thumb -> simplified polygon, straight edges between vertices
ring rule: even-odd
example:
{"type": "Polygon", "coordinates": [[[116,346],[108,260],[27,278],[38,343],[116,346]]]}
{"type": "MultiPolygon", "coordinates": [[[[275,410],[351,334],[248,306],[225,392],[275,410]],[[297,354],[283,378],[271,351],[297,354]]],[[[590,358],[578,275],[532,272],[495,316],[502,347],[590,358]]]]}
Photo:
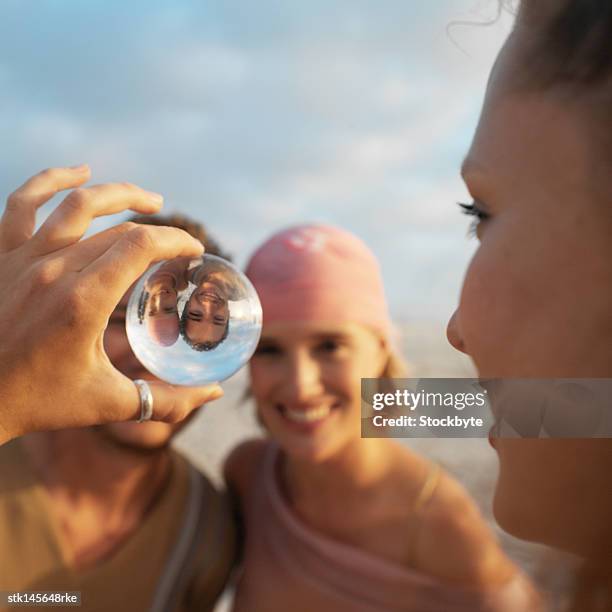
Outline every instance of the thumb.
{"type": "MultiPolygon", "coordinates": [[[[220,398],[224,394],[222,389],[217,383],[198,387],[189,387],[174,385],[160,381],[145,381],[152,394],[153,411],[151,420],[172,423],[181,421],[204,404],[220,398]]],[[[141,403],[139,390],[131,379],[123,377],[121,388],[117,389],[119,395],[116,401],[121,403],[121,411],[119,416],[113,421],[137,420],[141,414],[141,403]]]]}
{"type": "MultiPolygon", "coordinates": [[[[194,387],[175,386],[160,381],[148,382],[153,396],[153,413],[152,420],[173,423],[181,421],[204,404],[221,398],[224,394],[222,389],[217,383],[204,386],[194,387]]],[[[140,413],[140,406],[138,412],[140,413]]]]}

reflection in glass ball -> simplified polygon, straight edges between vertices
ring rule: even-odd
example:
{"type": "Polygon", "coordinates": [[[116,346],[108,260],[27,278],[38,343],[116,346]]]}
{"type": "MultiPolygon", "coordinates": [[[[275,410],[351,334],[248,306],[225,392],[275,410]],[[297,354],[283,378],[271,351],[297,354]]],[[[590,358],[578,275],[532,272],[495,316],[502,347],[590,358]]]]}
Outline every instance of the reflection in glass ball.
{"type": "Polygon", "coordinates": [[[248,279],[232,264],[221,258],[207,254],[198,258],[182,258],[161,262],[147,271],[135,286],[127,307],[126,323],[128,339],[136,356],[149,371],[159,378],[173,384],[202,385],[227,379],[248,362],[254,352],[260,337],[262,322],[262,310],[256,291],[248,279]]]}

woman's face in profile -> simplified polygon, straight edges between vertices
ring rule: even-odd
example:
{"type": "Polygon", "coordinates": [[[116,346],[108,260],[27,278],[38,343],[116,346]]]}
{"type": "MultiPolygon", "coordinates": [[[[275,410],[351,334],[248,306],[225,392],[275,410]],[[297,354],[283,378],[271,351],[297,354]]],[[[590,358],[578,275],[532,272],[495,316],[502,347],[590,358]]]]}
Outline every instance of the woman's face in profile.
{"type": "MultiPolygon", "coordinates": [[[[538,89],[519,91],[511,84],[516,71],[521,69],[517,54],[523,35],[519,29],[506,44],[492,72],[480,121],[462,172],[471,196],[479,246],[466,272],[459,305],[450,322],[447,336],[454,346],[470,355],[482,377],[535,378],[612,377],[612,247],[610,239],[612,222],[610,174],[603,169],[611,162],[596,145],[588,119],[590,112],[587,103],[538,89]]],[[[497,439],[501,467],[496,500],[496,514],[503,527],[516,534],[576,549],[577,541],[559,543],[559,533],[577,521],[576,508],[571,506],[586,474],[593,484],[606,463],[591,442],[497,439]]],[[[589,533],[567,533],[564,538],[589,539],[589,533]]],[[[584,496],[581,501],[585,510],[598,501],[584,496]]],[[[586,532],[597,519],[594,514],[580,528],[586,532]]]]}

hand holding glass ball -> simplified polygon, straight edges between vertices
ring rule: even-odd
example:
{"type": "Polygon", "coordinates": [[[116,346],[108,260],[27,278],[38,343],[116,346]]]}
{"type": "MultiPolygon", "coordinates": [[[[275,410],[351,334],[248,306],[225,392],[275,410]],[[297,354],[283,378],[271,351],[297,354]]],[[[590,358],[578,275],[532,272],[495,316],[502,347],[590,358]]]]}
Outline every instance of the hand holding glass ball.
{"type": "Polygon", "coordinates": [[[224,259],[209,254],[196,259],[182,258],[160,263],[150,269],[138,282],[129,301],[126,320],[128,340],[136,356],[148,370],[161,379],[174,384],[197,385],[225,380],[246,364],[254,352],[261,334],[262,314],[260,302],[250,281],[236,268],[224,259]]]}

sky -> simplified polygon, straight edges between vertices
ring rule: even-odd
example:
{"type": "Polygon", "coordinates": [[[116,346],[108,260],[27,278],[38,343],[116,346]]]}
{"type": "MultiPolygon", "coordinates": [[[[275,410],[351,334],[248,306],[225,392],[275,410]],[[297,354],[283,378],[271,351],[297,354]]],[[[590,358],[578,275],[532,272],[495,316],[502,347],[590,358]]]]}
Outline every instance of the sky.
{"type": "MultiPolygon", "coordinates": [[[[241,266],[257,245],[277,230],[304,222],[329,222],[354,232],[371,247],[381,264],[392,315],[397,320],[445,320],[457,301],[463,273],[477,242],[466,237],[469,221],[458,213],[457,201],[470,201],[458,173],[475,128],[489,70],[511,26],[513,18],[504,12],[492,23],[498,12],[497,0],[310,0],[306,2],[279,0],[153,1],[0,0],[0,137],[4,150],[0,179],[3,197],[41,168],[89,162],[94,182],[129,181],[165,195],[165,211],[183,212],[205,223],[241,266]]],[[[98,231],[123,219],[116,217],[96,220],[91,231],[98,231]]],[[[41,220],[60,199],[41,209],[41,220]]]]}

